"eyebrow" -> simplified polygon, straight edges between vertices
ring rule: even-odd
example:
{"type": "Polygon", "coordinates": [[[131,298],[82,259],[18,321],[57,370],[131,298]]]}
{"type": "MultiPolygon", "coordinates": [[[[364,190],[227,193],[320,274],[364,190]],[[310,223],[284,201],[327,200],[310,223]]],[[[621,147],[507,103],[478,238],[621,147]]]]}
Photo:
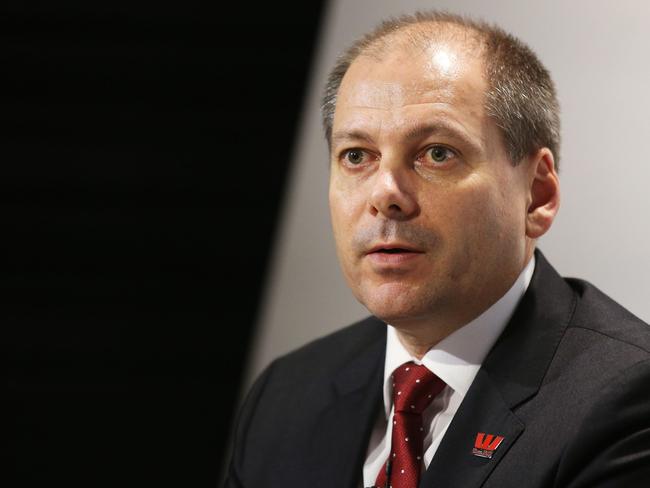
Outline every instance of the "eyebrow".
{"type": "Polygon", "coordinates": [[[354,129],[349,131],[338,131],[333,134],[331,139],[332,143],[332,147],[341,142],[349,140],[363,140],[370,143],[374,142],[371,136],[363,130],[354,129]]]}
{"type": "MultiPolygon", "coordinates": [[[[480,151],[481,148],[466,131],[459,129],[456,125],[441,121],[421,124],[412,127],[405,133],[404,138],[407,141],[417,140],[429,135],[433,135],[437,134],[446,135],[459,139],[465,144],[469,146],[475,151],[480,151]]],[[[361,140],[370,143],[375,143],[370,134],[360,129],[353,129],[351,130],[343,130],[335,132],[332,136],[332,148],[338,144],[345,141],[356,141],[361,140]]],[[[484,146],[486,141],[480,140],[484,146]]]]}

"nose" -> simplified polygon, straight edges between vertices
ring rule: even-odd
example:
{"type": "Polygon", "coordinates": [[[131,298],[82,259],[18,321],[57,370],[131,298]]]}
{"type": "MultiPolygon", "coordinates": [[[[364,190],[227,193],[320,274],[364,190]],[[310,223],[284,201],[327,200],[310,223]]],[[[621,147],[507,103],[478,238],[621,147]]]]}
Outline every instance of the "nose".
{"type": "Polygon", "coordinates": [[[397,220],[407,220],[417,215],[419,208],[417,201],[411,189],[408,188],[408,182],[405,168],[399,168],[393,167],[380,169],[376,174],[369,200],[369,209],[373,216],[382,216],[388,219],[397,220]]]}

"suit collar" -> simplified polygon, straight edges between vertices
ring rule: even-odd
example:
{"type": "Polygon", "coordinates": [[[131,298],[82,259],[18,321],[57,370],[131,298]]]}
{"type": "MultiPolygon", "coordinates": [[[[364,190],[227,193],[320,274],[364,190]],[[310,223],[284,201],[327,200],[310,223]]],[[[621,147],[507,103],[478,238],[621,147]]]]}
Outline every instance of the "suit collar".
{"type": "Polygon", "coordinates": [[[529,289],[522,299],[509,323],[484,362],[483,368],[492,380],[510,408],[514,408],[537,392],[561,339],[574,312],[577,301],[577,296],[544,257],[538,249],[536,253],[537,265],[529,289]]]}
{"type": "Polygon", "coordinates": [[[551,266],[540,252],[536,251],[536,268],[529,287],[504,331],[488,355],[453,420],[421,482],[420,487],[439,486],[461,486],[471,488],[480,486],[521,434],[526,427],[512,410],[536,394],[574,311],[576,303],[576,295],[551,266]],[[471,453],[478,433],[498,435],[504,437],[502,444],[495,450],[491,459],[478,457],[471,453]]]}
{"type": "Polygon", "coordinates": [[[313,459],[310,464],[312,477],[306,485],[314,488],[347,487],[356,488],[361,479],[363,465],[372,428],[380,410],[381,404],[381,390],[386,338],[386,324],[377,318],[372,316],[364,320],[363,326],[368,327],[369,331],[362,346],[354,351],[350,358],[342,365],[334,378],[331,400],[320,414],[316,424],[318,428],[313,432],[306,434],[312,436],[311,442],[313,459]]]}
{"type": "Polygon", "coordinates": [[[363,320],[363,325],[369,329],[370,333],[365,341],[351,356],[339,370],[334,379],[334,386],[338,394],[344,396],[361,389],[366,389],[370,386],[374,386],[379,375],[381,384],[386,345],[386,324],[376,317],[371,316],[363,320]]]}

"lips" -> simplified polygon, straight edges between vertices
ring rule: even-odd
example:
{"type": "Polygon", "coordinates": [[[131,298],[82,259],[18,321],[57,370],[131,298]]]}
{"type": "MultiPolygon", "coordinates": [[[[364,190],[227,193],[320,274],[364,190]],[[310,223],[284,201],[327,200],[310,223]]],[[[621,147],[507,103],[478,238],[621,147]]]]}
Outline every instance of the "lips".
{"type": "Polygon", "coordinates": [[[408,253],[422,253],[423,251],[409,244],[403,243],[385,243],[381,244],[378,244],[372,247],[366,254],[379,253],[391,254],[408,253]]]}
{"type": "Polygon", "coordinates": [[[392,273],[397,272],[401,273],[415,269],[418,258],[425,252],[409,244],[403,243],[382,243],[374,246],[367,251],[366,256],[376,273],[392,273]]]}
{"type": "Polygon", "coordinates": [[[390,272],[401,272],[413,268],[419,257],[423,255],[424,251],[411,244],[401,241],[394,241],[390,242],[378,243],[370,247],[366,253],[366,257],[372,265],[374,270],[381,273],[390,272]]]}

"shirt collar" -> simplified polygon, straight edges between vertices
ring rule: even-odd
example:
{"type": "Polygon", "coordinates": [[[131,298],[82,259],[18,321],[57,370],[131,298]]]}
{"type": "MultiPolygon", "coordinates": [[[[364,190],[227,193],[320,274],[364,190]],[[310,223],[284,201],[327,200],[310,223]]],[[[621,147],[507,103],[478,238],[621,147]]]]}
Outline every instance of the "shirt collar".
{"type": "Polygon", "coordinates": [[[388,323],[387,328],[387,340],[384,373],[384,402],[387,419],[392,406],[392,384],[389,377],[397,367],[406,362],[411,361],[422,364],[444,381],[447,385],[464,398],[485,357],[507,324],[521,298],[527,289],[535,269],[535,258],[534,255],[510,289],[496,302],[476,318],[451,334],[437,344],[426,353],[421,361],[410,355],[399,339],[395,328],[388,323]]]}

